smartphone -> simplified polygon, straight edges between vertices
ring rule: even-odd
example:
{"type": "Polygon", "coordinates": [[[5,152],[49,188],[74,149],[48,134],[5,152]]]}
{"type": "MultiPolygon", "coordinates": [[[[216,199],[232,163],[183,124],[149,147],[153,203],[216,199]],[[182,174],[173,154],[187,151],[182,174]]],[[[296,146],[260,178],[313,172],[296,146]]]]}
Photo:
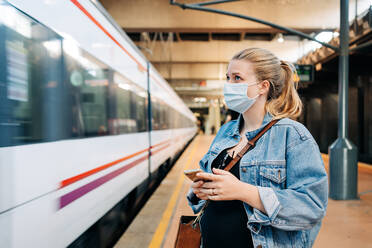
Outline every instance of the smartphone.
{"type": "Polygon", "coordinates": [[[198,172],[202,172],[202,170],[200,169],[192,169],[190,170],[185,170],[184,173],[189,179],[195,182],[196,180],[197,182],[197,178],[196,175],[198,172]]]}

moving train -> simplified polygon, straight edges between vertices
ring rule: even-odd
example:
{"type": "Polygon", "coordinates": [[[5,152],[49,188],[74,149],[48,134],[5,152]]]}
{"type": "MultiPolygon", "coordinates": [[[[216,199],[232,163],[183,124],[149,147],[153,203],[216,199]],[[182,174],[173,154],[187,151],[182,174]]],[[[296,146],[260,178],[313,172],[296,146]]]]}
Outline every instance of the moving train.
{"type": "Polygon", "coordinates": [[[0,247],[77,247],[85,242],[87,232],[91,232],[93,236],[100,236],[92,246],[107,246],[104,222],[112,218],[111,227],[119,215],[125,214],[125,210],[151,185],[157,174],[170,164],[196,134],[196,119],[183,102],[97,1],[91,0],[0,0],[0,247]]]}

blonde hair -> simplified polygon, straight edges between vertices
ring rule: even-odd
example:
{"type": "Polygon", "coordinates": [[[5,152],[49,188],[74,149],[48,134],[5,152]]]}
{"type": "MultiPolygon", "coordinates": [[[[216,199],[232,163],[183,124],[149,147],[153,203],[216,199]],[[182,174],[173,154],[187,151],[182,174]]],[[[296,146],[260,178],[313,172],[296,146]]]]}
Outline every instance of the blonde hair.
{"type": "Polygon", "coordinates": [[[246,60],[252,63],[257,78],[260,82],[266,80],[270,83],[270,87],[265,108],[275,119],[279,119],[287,117],[294,119],[301,115],[302,109],[302,103],[297,91],[298,81],[293,77],[297,76],[295,68],[291,63],[279,60],[276,56],[266,49],[258,48],[251,48],[240,51],[231,60],[246,60]]]}

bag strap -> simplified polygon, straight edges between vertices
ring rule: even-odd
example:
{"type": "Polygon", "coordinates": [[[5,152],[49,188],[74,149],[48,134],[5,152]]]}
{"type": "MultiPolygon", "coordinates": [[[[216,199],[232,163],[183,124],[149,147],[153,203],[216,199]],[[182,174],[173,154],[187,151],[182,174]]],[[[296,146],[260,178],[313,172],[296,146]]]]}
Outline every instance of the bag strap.
{"type": "MultiPolygon", "coordinates": [[[[256,143],[259,138],[263,136],[271,127],[277,123],[280,119],[276,119],[269,122],[253,139],[248,141],[247,145],[243,148],[238,153],[233,159],[224,169],[225,171],[229,171],[243,156],[250,149],[255,146],[256,143]]],[[[192,227],[195,228],[200,219],[202,214],[207,206],[209,202],[209,200],[207,200],[203,206],[199,213],[195,219],[192,223],[192,227]]]]}
{"type": "Polygon", "coordinates": [[[274,120],[273,120],[266,125],[253,139],[248,141],[248,142],[236,155],[233,159],[224,169],[224,170],[229,171],[243,156],[250,148],[254,147],[258,139],[265,133],[274,125],[280,120],[278,119],[274,120]]]}

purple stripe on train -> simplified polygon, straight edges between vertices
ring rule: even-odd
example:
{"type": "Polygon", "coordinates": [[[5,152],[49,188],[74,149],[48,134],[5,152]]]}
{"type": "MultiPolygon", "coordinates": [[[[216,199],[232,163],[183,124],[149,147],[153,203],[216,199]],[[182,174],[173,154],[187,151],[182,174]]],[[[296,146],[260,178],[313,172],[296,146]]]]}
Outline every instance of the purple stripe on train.
{"type": "MultiPolygon", "coordinates": [[[[68,205],[77,199],[88,193],[98,187],[116,177],[145,160],[150,156],[146,155],[130,163],[125,166],[118,169],[89,183],[66,194],[62,196],[61,196],[59,204],[59,209],[61,209],[68,205]]],[[[169,144],[165,146],[151,153],[153,155],[166,148],[170,145],[169,144]]]]}
{"type": "Polygon", "coordinates": [[[91,191],[105,183],[118,176],[124,172],[140,163],[148,158],[148,154],[132,162],[127,165],[112,172],[93,181],[64,195],[60,198],[60,204],[59,209],[61,209],[64,207],[68,205],[77,199],[91,191]]]}

